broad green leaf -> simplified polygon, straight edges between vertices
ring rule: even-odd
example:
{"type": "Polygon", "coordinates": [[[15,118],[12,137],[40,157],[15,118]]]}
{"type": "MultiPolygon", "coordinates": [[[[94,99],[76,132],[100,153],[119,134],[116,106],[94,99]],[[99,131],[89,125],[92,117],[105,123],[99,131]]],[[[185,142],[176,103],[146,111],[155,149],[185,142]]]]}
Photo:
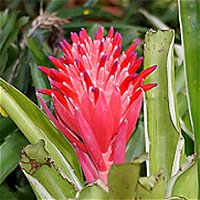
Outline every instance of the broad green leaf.
{"type": "Polygon", "coordinates": [[[0,28],[2,29],[6,23],[8,19],[8,15],[9,17],[8,13],[8,9],[4,10],[6,11],[1,11],[0,14],[0,28]]]}
{"type": "Polygon", "coordinates": [[[160,171],[157,175],[146,177],[141,177],[138,182],[137,193],[137,198],[140,199],[157,199],[161,200],[162,199],[164,200],[165,198],[165,187],[164,178],[161,172],[160,171]]]}
{"type": "Polygon", "coordinates": [[[4,200],[2,199],[7,200],[17,200],[17,197],[16,196],[6,184],[1,184],[0,187],[0,191],[1,199],[4,200]]]}
{"type": "Polygon", "coordinates": [[[69,0],[51,0],[48,4],[46,11],[46,12],[51,13],[56,12],[60,10],[65,6],[68,1],[69,0]]]}
{"type": "Polygon", "coordinates": [[[0,142],[2,142],[5,138],[7,136],[15,130],[17,129],[17,128],[13,122],[9,117],[1,117],[0,115],[0,142]]]}
{"type": "Polygon", "coordinates": [[[29,49],[30,50],[33,57],[34,62],[38,65],[43,65],[41,66],[46,65],[47,67],[49,66],[53,66],[51,62],[49,60],[47,56],[46,54],[45,56],[45,54],[40,47],[42,45],[38,45],[38,44],[34,38],[29,38],[31,39],[27,40],[26,44],[29,49]]]}
{"type": "Polygon", "coordinates": [[[198,178],[197,161],[196,164],[195,164],[191,167],[185,172],[181,175],[178,178],[173,188],[172,196],[176,196],[180,195],[190,200],[198,199],[198,195],[199,187],[197,176],[198,178]],[[189,187],[185,187],[187,183],[189,183],[189,187]]]}
{"type": "MultiPolygon", "coordinates": [[[[45,88],[49,88],[49,82],[47,76],[44,75],[38,68],[38,66],[43,65],[47,67],[50,66],[52,66],[52,64],[49,60],[48,58],[41,49],[37,43],[35,39],[32,38],[28,40],[26,44],[31,52],[31,55],[32,53],[34,63],[30,63],[31,69],[31,75],[34,86],[36,90],[38,89],[45,88]]],[[[46,95],[41,95],[44,101],[47,102],[50,100],[50,97],[46,95]]]]}
{"type": "Polygon", "coordinates": [[[23,147],[29,143],[23,135],[21,135],[20,130],[9,135],[1,145],[0,147],[1,157],[0,167],[1,171],[0,176],[0,184],[4,181],[7,176],[17,167],[19,160],[20,156],[20,152],[23,147]]]}
{"type": "MultiPolygon", "coordinates": [[[[185,57],[184,62],[184,66],[186,74],[186,81],[188,96],[188,102],[190,110],[190,115],[192,124],[192,128],[195,135],[195,151],[200,153],[200,102],[200,67],[199,62],[200,64],[200,1],[196,0],[190,1],[178,0],[179,12],[179,19],[181,35],[182,45],[184,49],[184,55],[185,57]]],[[[198,166],[198,171],[199,183],[200,185],[200,160],[198,166]]],[[[200,197],[200,191],[199,193],[199,199],[200,197]]]]}
{"type": "Polygon", "coordinates": [[[0,76],[2,76],[5,69],[6,68],[6,64],[8,60],[8,55],[6,51],[1,51],[0,58],[0,67],[1,65],[0,70],[0,76]]]}
{"type": "Polygon", "coordinates": [[[44,114],[37,106],[21,93],[13,87],[4,81],[5,80],[0,79],[0,85],[1,93],[0,104],[2,107],[21,130],[25,136],[32,144],[37,142],[39,139],[43,139],[45,142],[47,150],[52,157],[55,162],[60,168],[66,176],[69,176],[72,181],[79,189],[82,188],[82,175],[76,153],[66,138],[58,131],[44,114]]]}
{"type": "Polygon", "coordinates": [[[139,177],[140,170],[141,168],[141,164],[139,163],[123,163],[125,164],[116,165],[112,165],[112,166],[109,172],[108,181],[109,191],[109,195],[111,199],[120,199],[124,200],[129,199],[134,199],[136,196],[136,192],[137,184],[139,177]]]}
{"type": "Polygon", "coordinates": [[[153,65],[157,65],[158,67],[154,73],[147,77],[145,83],[156,83],[159,85],[146,93],[145,110],[145,122],[146,134],[149,139],[149,146],[147,146],[147,151],[149,151],[149,162],[147,165],[148,175],[153,175],[157,173],[160,169],[163,169],[164,176],[167,181],[175,169],[179,168],[179,163],[174,157],[180,132],[179,117],[177,110],[176,96],[175,87],[174,75],[173,54],[174,30],[162,31],[155,31],[151,30],[146,33],[145,39],[145,45],[144,58],[145,56],[144,64],[145,68],[153,65]],[[174,166],[173,160],[176,160],[176,165],[174,166]]]}
{"type": "Polygon", "coordinates": [[[176,174],[173,175],[170,179],[167,185],[166,192],[166,196],[167,198],[172,197],[175,195],[181,196],[187,199],[196,199],[198,196],[199,185],[198,185],[197,166],[197,162],[199,158],[199,155],[195,154],[192,155],[187,157],[185,161],[180,167],[176,174]],[[189,183],[189,187],[185,187],[185,186],[188,182],[189,183]]]}
{"type": "Polygon", "coordinates": [[[31,81],[30,72],[30,68],[26,60],[27,51],[25,50],[20,50],[20,53],[18,58],[16,59],[20,61],[15,69],[15,61],[8,71],[7,69],[5,73],[6,74],[8,78],[8,82],[11,82],[13,86],[20,90],[21,91],[25,93],[26,93],[29,87],[30,79],[31,81]]]}
{"type": "Polygon", "coordinates": [[[45,77],[47,76],[43,76],[44,74],[39,70],[37,65],[35,64],[31,64],[31,74],[33,81],[34,85],[36,89],[41,88],[49,88],[49,82],[47,78],[45,77]]]}
{"type": "Polygon", "coordinates": [[[0,35],[1,40],[0,43],[0,48],[1,52],[3,50],[5,51],[10,45],[15,39],[16,41],[17,34],[18,34],[21,27],[28,21],[28,17],[22,17],[18,19],[17,18],[17,12],[11,12],[13,13],[9,13],[9,17],[4,28],[1,30],[0,35]]]}
{"type": "Polygon", "coordinates": [[[109,199],[109,194],[104,190],[100,187],[96,185],[91,184],[91,185],[86,186],[85,188],[81,190],[81,192],[79,194],[77,199],[83,200],[94,199],[105,199],[105,200],[109,199]]]}
{"type": "MultiPolygon", "coordinates": [[[[35,64],[31,64],[31,75],[34,86],[36,90],[38,89],[45,88],[49,88],[49,82],[47,78],[47,76],[46,76],[39,70],[37,65],[35,64]]],[[[51,98],[49,96],[45,95],[41,95],[43,99],[47,104],[48,100],[49,102],[51,98]]]]}
{"type": "Polygon", "coordinates": [[[23,171],[25,175],[29,181],[30,184],[37,198],[37,199],[41,200],[48,199],[53,199],[53,197],[46,189],[37,179],[30,175],[24,170],[25,171],[23,171]]]}
{"type": "Polygon", "coordinates": [[[6,23],[3,29],[1,30],[0,35],[1,40],[0,43],[0,49],[2,52],[3,47],[6,43],[6,40],[8,40],[9,36],[11,33],[16,22],[17,14],[16,12],[11,12],[13,13],[9,13],[9,18],[8,18],[6,23]]]}
{"type": "Polygon", "coordinates": [[[20,161],[20,165],[23,171],[30,182],[36,193],[42,197],[49,194],[52,198],[53,199],[64,199],[72,197],[74,197],[75,193],[75,191],[73,187],[73,185],[69,184],[69,182],[68,177],[63,176],[62,172],[60,169],[52,159],[50,154],[46,151],[45,147],[45,143],[43,140],[39,140],[36,144],[32,145],[29,145],[24,148],[22,152],[20,161]],[[41,184],[39,188],[38,189],[38,184],[41,184]],[[32,182],[35,181],[34,183],[32,182]]]}
{"type": "Polygon", "coordinates": [[[12,43],[17,39],[17,36],[20,30],[20,28],[28,22],[29,17],[22,17],[17,20],[12,28],[13,28],[10,34],[5,43],[4,48],[5,49],[7,49],[10,45],[12,43]]]}

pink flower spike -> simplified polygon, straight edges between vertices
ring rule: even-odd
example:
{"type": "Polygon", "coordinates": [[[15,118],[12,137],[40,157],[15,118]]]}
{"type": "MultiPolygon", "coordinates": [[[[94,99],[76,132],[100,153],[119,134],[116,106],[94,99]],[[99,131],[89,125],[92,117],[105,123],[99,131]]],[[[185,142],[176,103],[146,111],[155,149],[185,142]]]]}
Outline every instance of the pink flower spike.
{"type": "Polygon", "coordinates": [[[42,107],[43,108],[47,115],[57,128],[71,141],[69,142],[76,143],[79,147],[79,148],[83,150],[84,151],[85,151],[85,147],[84,146],[79,140],[79,139],[71,135],[71,133],[60,123],[58,121],[52,114],[43,100],[38,94],[36,94],[38,99],[39,99],[40,103],[41,103],[42,107]]]}
{"type": "Polygon", "coordinates": [[[120,128],[119,127],[119,131],[116,139],[116,144],[114,152],[114,163],[116,164],[120,164],[124,162],[125,160],[125,154],[126,146],[127,140],[126,142],[128,127],[128,121],[125,119],[120,128]]]}
{"type": "Polygon", "coordinates": [[[133,52],[134,52],[140,41],[138,40],[140,39],[136,39],[132,45],[126,50],[126,54],[128,55],[133,52]]]}
{"type": "Polygon", "coordinates": [[[96,169],[90,158],[89,158],[87,154],[86,154],[78,148],[76,144],[73,145],[75,149],[81,164],[83,171],[85,175],[86,179],[89,183],[94,181],[98,178],[98,174],[96,169]]]}
{"type": "Polygon", "coordinates": [[[98,30],[94,38],[94,40],[101,40],[103,37],[103,27],[100,26],[98,29],[98,30]]]}
{"type": "Polygon", "coordinates": [[[49,56],[49,58],[54,65],[59,68],[65,70],[66,67],[64,65],[61,61],[57,59],[52,56],[49,56]]]}
{"type": "Polygon", "coordinates": [[[148,84],[143,86],[142,87],[142,88],[144,91],[145,92],[157,86],[159,84],[148,84]]]}
{"type": "Polygon", "coordinates": [[[83,140],[86,145],[86,147],[88,151],[88,153],[91,157],[92,158],[94,163],[95,163],[96,167],[99,171],[104,171],[106,168],[105,163],[104,163],[100,148],[99,144],[91,128],[87,122],[86,121],[84,117],[79,109],[77,109],[75,113],[76,123],[77,121],[77,127],[81,134],[81,136],[83,140]],[[89,134],[89,138],[88,136],[89,134]]]}
{"type": "Polygon", "coordinates": [[[119,164],[125,162],[125,153],[126,145],[130,137],[134,130],[141,110],[143,93],[151,89],[157,85],[155,83],[144,85],[144,79],[148,76],[155,70],[157,66],[150,67],[137,74],[136,72],[142,63],[143,57],[138,57],[135,50],[139,43],[139,40],[135,40],[128,49],[122,52],[122,35],[118,32],[114,33],[114,27],[109,28],[108,35],[104,37],[103,29],[100,25],[94,38],[89,37],[86,30],[82,28],[79,34],[75,33],[71,33],[71,38],[72,44],[64,40],[60,43],[64,56],[57,58],[49,56],[50,61],[59,69],[40,66],[39,69],[49,78],[51,87],[50,89],[38,89],[39,93],[51,96],[54,107],[54,116],[50,111],[47,106],[39,95],[37,95],[46,114],[53,123],[71,143],[74,147],[78,155],[83,172],[88,183],[90,183],[96,179],[100,179],[107,184],[109,170],[113,163],[119,164]]]}
{"type": "Polygon", "coordinates": [[[50,96],[51,96],[52,92],[52,90],[50,89],[37,89],[37,92],[43,94],[50,96]]]}
{"type": "Polygon", "coordinates": [[[109,30],[107,38],[108,37],[109,38],[113,38],[114,34],[114,27],[112,25],[109,30]]]}

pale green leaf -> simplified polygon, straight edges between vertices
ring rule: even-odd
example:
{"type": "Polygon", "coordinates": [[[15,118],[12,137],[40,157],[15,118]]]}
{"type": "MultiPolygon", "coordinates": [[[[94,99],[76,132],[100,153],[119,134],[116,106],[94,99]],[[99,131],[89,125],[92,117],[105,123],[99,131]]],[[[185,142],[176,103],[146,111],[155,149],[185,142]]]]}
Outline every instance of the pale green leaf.
{"type": "Polygon", "coordinates": [[[80,193],[81,194],[79,194],[77,199],[84,200],[93,199],[91,200],[96,199],[105,199],[105,200],[109,199],[108,193],[100,187],[96,185],[91,184],[91,185],[86,186],[80,193]]]}
{"type": "Polygon", "coordinates": [[[29,145],[24,148],[22,152],[20,162],[20,166],[30,182],[32,186],[38,195],[42,196],[45,195],[45,196],[50,194],[51,195],[53,199],[64,199],[72,197],[76,196],[75,195],[75,185],[73,185],[69,178],[64,176],[63,173],[60,168],[56,164],[49,154],[45,148],[45,143],[43,140],[39,140],[36,144],[32,145],[29,145]],[[39,185],[40,187],[37,186],[39,185]]]}
{"type": "Polygon", "coordinates": [[[120,199],[124,200],[129,199],[134,199],[136,195],[136,189],[140,171],[141,165],[140,163],[127,163],[123,164],[117,165],[112,165],[112,166],[109,172],[108,182],[109,190],[109,195],[111,199],[120,199]]]}
{"type": "MultiPolygon", "coordinates": [[[[145,68],[153,65],[157,65],[158,67],[154,73],[147,77],[145,83],[156,83],[159,85],[152,90],[147,92],[146,96],[145,107],[145,122],[146,138],[150,138],[147,146],[147,150],[149,153],[149,162],[147,162],[147,167],[148,175],[152,175],[157,173],[161,169],[163,169],[164,176],[167,181],[171,175],[171,171],[178,169],[173,162],[178,140],[180,133],[179,115],[177,109],[177,104],[175,86],[174,75],[173,52],[174,32],[173,30],[163,31],[155,31],[151,30],[146,33],[145,39],[145,50],[144,54],[145,58],[144,63],[145,68]]],[[[176,163],[180,164],[179,163],[176,159],[176,163]]],[[[179,159],[180,161],[180,154],[179,159]]]]}
{"type": "Polygon", "coordinates": [[[53,125],[49,120],[41,111],[37,106],[21,93],[13,87],[1,79],[0,80],[0,85],[1,93],[0,104],[2,107],[21,130],[26,137],[32,144],[36,143],[39,139],[43,139],[46,144],[46,148],[51,155],[53,159],[66,175],[70,177],[74,183],[79,188],[81,188],[82,176],[76,154],[72,147],[67,140],[53,125]]]}
{"type": "Polygon", "coordinates": [[[137,189],[137,198],[140,199],[157,199],[162,200],[160,199],[165,199],[165,187],[164,178],[161,171],[157,175],[146,177],[141,177],[139,180],[138,186],[137,189]]]}

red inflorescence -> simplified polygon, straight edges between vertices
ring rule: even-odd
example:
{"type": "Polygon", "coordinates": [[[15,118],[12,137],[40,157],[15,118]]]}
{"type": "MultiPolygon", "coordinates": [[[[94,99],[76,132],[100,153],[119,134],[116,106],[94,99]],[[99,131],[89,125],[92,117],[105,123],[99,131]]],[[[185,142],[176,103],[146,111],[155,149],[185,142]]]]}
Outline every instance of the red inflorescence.
{"type": "Polygon", "coordinates": [[[38,96],[41,102],[43,108],[48,116],[58,129],[67,137],[74,147],[76,151],[86,178],[89,183],[97,179],[100,179],[107,183],[108,171],[113,163],[117,164],[125,162],[125,147],[135,127],[138,118],[142,103],[142,96],[144,92],[152,88],[157,84],[152,84],[144,85],[144,78],[154,71],[156,66],[146,69],[139,74],[136,73],[142,62],[142,57],[137,58],[135,50],[139,42],[137,39],[125,52],[122,52],[122,37],[120,33],[114,33],[114,29],[112,26],[105,38],[103,34],[103,28],[99,27],[97,32],[93,40],[88,35],[85,29],[82,29],[79,34],[71,33],[72,45],[65,40],[60,43],[65,56],[58,59],[51,56],[49,58],[54,65],[58,68],[58,70],[41,66],[38,68],[50,78],[51,89],[41,89],[37,92],[51,96],[54,104],[55,112],[56,117],[50,112],[40,96],[38,96]]]}

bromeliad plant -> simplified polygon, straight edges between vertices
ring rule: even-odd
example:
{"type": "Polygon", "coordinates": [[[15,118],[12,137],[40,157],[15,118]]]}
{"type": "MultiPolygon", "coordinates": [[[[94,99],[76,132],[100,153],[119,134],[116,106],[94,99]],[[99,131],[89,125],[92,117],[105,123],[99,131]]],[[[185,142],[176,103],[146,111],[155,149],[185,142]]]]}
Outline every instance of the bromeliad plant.
{"type": "Polygon", "coordinates": [[[136,73],[142,62],[142,57],[137,58],[135,51],[139,41],[135,41],[125,52],[121,53],[122,49],[122,37],[120,33],[114,34],[114,28],[111,27],[106,37],[103,36],[103,28],[99,27],[93,41],[88,35],[85,29],[80,30],[79,36],[75,33],[71,33],[72,46],[66,41],[62,41],[61,44],[64,56],[59,59],[52,57],[49,58],[59,70],[40,66],[39,69],[45,73],[50,79],[51,89],[41,89],[37,91],[51,96],[54,104],[56,118],[52,115],[40,97],[38,96],[42,105],[48,116],[56,126],[69,140],[74,147],[78,155],[83,171],[88,183],[93,181],[99,179],[107,183],[108,173],[110,168],[113,163],[117,164],[124,163],[126,145],[135,127],[138,118],[142,103],[142,94],[157,84],[144,84],[144,78],[150,74],[157,66],[150,67],[139,74],[136,73]]]}
{"type": "MultiPolygon", "coordinates": [[[[44,87],[38,90],[37,96],[46,115],[31,101],[16,89],[2,79],[0,81],[1,96],[0,101],[0,112],[10,117],[18,126],[31,144],[22,149],[20,163],[21,168],[31,185],[38,199],[157,199],[197,199],[199,186],[197,164],[199,148],[198,119],[194,107],[190,110],[194,125],[194,133],[188,134],[195,142],[195,154],[187,156],[184,151],[183,126],[180,122],[180,117],[177,107],[177,96],[175,90],[173,50],[174,30],[158,31],[151,30],[146,33],[144,48],[144,70],[139,73],[136,72],[142,63],[143,57],[138,58],[135,49],[139,43],[137,39],[126,51],[122,52],[122,38],[120,33],[114,33],[114,27],[109,28],[107,36],[103,36],[103,28],[100,26],[93,40],[83,28],[79,34],[71,33],[72,44],[62,40],[61,45],[64,55],[58,59],[50,56],[51,63],[45,62],[39,69],[50,79],[50,88],[44,87]],[[136,154],[139,137],[134,137],[136,133],[143,136],[143,131],[138,130],[141,125],[136,125],[142,106],[142,99],[144,99],[144,138],[141,143],[145,142],[145,155],[136,154]],[[134,159],[125,159],[126,155],[131,155],[135,153],[134,159]],[[143,164],[143,172],[146,176],[141,177],[141,168],[143,164]],[[137,130],[131,139],[131,135],[136,126],[137,130]],[[53,103],[54,109],[48,102],[50,98],[53,103]],[[184,187],[190,180],[190,187],[184,187]],[[56,67],[52,69],[52,63],[56,67]]],[[[199,17],[194,11],[192,17],[180,15],[181,30],[185,47],[184,51],[186,55],[190,53],[188,42],[184,37],[191,38],[194,46],[198,34],[194,37],[195,32],[187,29],[188,19],[194,23],[199,21],[199,17]]],[[[30,39],[26,43],[36,60],[46,60],[34,41],[30,39]]],[[[185,66],[187,73],[191,74],[195,81],[195,87],[199,88],[198,67],[192,70],[190,58],[186,57],[185,66]]],[[[178,8],[191,13],[191,5],[186,6],[181,0],[178,8]]],[[[193,107],[196,103],[193,87],[188,88],[193,107]]],[[[20,141],[20,148],[28,142],[18,140],[16,131],[10,139],[20,141]]],[[[39,71],[35,64],[32,70],[32,76],[35,81],[39,71]]],[[[1,183],[8,174],[5,167],[1,177],[1,183]]],[[[6,153],[6,145],[1,145],[1,151],[6,153]]],[[[1,156],[2,164],[6,158],[1,156]]],[[[191,83],[190,76],[187,80],[191,83]]],[[[37,85],[37,80],[33,83],[37,85]]]]}

